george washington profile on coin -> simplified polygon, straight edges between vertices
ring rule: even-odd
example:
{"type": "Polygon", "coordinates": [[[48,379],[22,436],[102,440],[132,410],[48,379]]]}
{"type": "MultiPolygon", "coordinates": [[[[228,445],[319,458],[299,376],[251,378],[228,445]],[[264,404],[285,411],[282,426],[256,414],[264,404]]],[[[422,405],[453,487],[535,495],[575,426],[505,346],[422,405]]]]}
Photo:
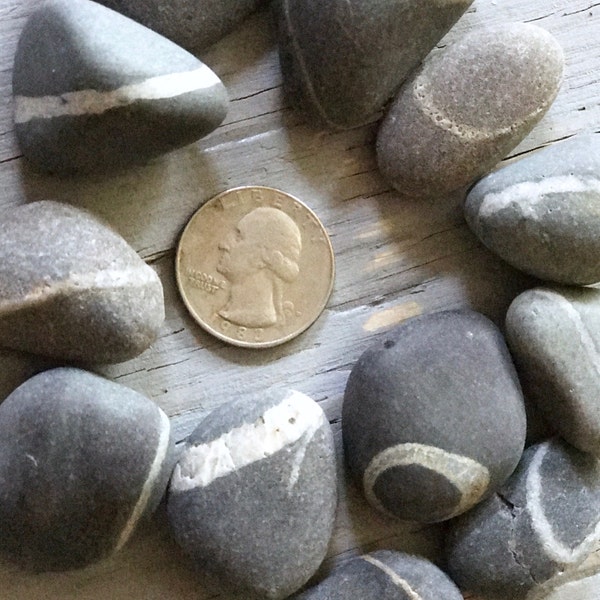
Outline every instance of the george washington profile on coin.
{"type": "Polygon", "coordinates": [[[273,207],[260,207],[253,210],[240,219],[235,228],[219,244],[220,256],[216,269],[230,284],[227,302],[218,312],[221,317],[235,324],[251,328],[261,328],[285,324],[287,315],[293,314],[293,303],[285,300],[285,285],[295,280],[300,272],[299,262],[302,249],[302,238],[300,230],[292,218],[282,211],[273,207]]]}

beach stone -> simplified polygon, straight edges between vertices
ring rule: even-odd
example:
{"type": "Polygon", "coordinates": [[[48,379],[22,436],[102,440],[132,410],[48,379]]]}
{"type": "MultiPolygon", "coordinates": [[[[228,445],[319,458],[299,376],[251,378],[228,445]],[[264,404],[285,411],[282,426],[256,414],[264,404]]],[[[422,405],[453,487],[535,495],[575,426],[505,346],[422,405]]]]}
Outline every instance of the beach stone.
{"type": "Polygon", "coordinates": [[[600,290],[592,288],[572,288],[548,287],[529,290],[518,296],[509,307],[506,318],[507,339],[518,369],[525,392],[540,410],[548,422],[570,443],[581,450],[600,456],[600,338],[600,290]]]}
{"type": "Polygon", "coordinates": [[[403,86],[380,127],[377,140],[377,159],[382,174],[396,189],[401,196],[418,199],[437,199],[468,184],[489,170],[524,138],[548,110],[558,92],[562,77],[564,59],[561,47],[549,33],[535,25],[519,23],[477,28],[436,54],[431,55],[416,74],[403,86]]]}
{"type": "Polygon", "coordinates": [[[600,135],[583,135],[574,137],[565,142],[554,144],[509,165],[485,177],[472,188],[465,203],[465,214],[468,224],[483,244],[511,265],[541,279],[572,285],[592,284],[600,280],[600,181],[600,135]]]}
{"type": "Polygon", "coordinates": [[[524,447],[526,425],[523,399],[517,376],[503,338],[496,326],[478,313],[466,309],[433,313],[408,320],[381,338],[365,351],[352,369],[345,392],[342,413],[342,432],[347,465],[371,504],[382,512],[404,519],[431,523],[446,520],[467,510],[496,490],[515,469],[524,447]]]}
{"type": "Polygon", "coordinates": [[[171,478],[167,505],[169,521],[175,539],[196,564],[212,571],[233,587],[243,591],[243,598],[256,597],[280,600],[287,597],[304,585],[323,560],[332,531],[336,502],[336,474],[332,432],[323,411],[312,399],[298,392],[271,392],[259,398],[237,400],[221,406],[204,418],[188,439],[171,478]]]}
{"type": "Polygon", "coordinates": [[[72,206],[51,201],[40,201],[6,210],[0,216],[0,346],[71,361],[91,363],[113,363],[127,360],[143,352],[155,340],[164,319],[164,305],[162,285],[155,271],[143,262],[123,238],[85,211],[72,206]]]}
{"type": "Polygon", "coordinates": [[[313,588],[292,597],[295,600],[346,600],[353,598],[364,600],[451,600],[462,600],[462,595],[453,582],[438,568],[432,563],[422,558],[390,550],[380,550],[352,559],[335,567],[326,579],[313,588]]]}
{"type": "Polygon", "coordinates": [[[41,5],[26,22],[17,46],[13,74],[16,134],[22,151],[31,164],[40,170],[68,174],[108,171],[146,162],[164,153],[191,143],[211,132],[223,121],[227,108],[227,94],[222,82],[210,69],[191,54],[159,35],[118,13],[89,0],[53,0],[41,5]]]}
{"type": "Polygon", "coordinates": [[[75,368],[59,368],[40,373],[17,388],[0,406],[0,547],[7,556],[22,566],[40,571],[72,569],[88,565],[117,551],[126,543],[142,517],[153,511],[163,496],[172,463],[170,456],[174,451],[168,418],[157,406],[139,393],[90,373],[75,368]]]}
{"type": "Polygon", "coordinates": [[[381,117],[384,106],[393,96],[401,84],[473,2],[473,0],[455,0],[451,2],[440,2],[436,0],[362,0],[350,2],[343,0],[278,0],[274,3],[278,28],[281,66],[284,78],[284,89],[294,105],[304,110],[311,122],[335,129],[344,129],[361,125],[381,117]]]}
{"type": "Polygon", "coordinates": [[[199,50],[213,44],[228,33],[261,5],[265,0],[171,0],[167,2],[160,0],[97,0],[101,4],[119,12],[155,31],[185,48],[199,50]]]}
{"type": "Polygon", "coordinates": [[[452,523],[446,547],[447,573],[462,589],[491,598],[518,600],[536,592],[537,588],[559,573],[582,563],[595,548],[600,540],[600,464],[597,459],[570,446],[558,437],[526,449],[518,468],[498,493],[452,523]]]}
{"type": "Polygon", "coordinates": [[[549,580],[541,586],[535,589],[532,593],[527,596],[527,600],[597,600],[600,587],[600,565],[588,566],[583,568],[571,569],[564,573],[560,573],[555,577],[549,580]]]}

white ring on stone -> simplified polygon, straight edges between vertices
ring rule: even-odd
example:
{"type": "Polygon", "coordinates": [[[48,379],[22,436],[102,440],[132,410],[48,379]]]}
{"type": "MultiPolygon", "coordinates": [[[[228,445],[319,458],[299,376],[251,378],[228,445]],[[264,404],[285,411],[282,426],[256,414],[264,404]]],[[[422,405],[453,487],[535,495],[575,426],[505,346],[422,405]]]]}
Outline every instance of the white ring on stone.
{"type": "Polygon", "coordinates": [[[391,514],[383,505],[374,492],[374,487],[379,477],[386,471],[394,467],[416,465],[435,472],[443,476],[461,492],[461,501],[447,518],[460,514],[478,502],[488,489],[490,478],[488,469],[473,459],[460,455],[451,453],[437,447],[416,443],[403,443],[385,449],[373,458],[366,469],[363,478],[363,485],[366,496],[370,503],[384,513],[391,514]]]}

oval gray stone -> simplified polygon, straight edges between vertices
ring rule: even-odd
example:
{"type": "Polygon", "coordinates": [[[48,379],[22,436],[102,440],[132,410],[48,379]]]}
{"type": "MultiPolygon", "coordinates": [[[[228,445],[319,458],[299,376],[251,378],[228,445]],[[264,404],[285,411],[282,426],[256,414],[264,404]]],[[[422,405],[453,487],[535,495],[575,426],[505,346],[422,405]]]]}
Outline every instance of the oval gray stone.
{"type": "Polygon", "coordinates": [[[574,137],[565,142],[554,144],[507,166],[487,176],[477,183],[466,197],[465,214],[468,224],[483,244],[513,266],[541,279],[567,284],[584,285],[600,281],[600,135],[583,135],[574,137]]]}
{"type": "Polygon", "coordinates": [[[422,558],[390,550],[382,550],[354,558],[334,568],[325,580],[309,590],[291,597],[295,600],[346,600],[350,599],[367,600],[462,600],[462,595],[453,582],[438,568],[432,563],[422,558]]]}
{"type": "Polygon", "coordinates": [[[404,519],[425,522],[436,522],[451,518],[467,510],[497,489],[515,469],[523,450],[526,426],[523,400],[517,376],[503,338],[497,328],[482,315],[471,311],[445,311],[410,319],[378,341],[362,355],[353,368],[346,387],[342,412],[342,427],[345,456],[351,472],[359,483],[370,503],[381,511],[404,519]]]}
{"type": "Polygon", "coordinates": [[[527,449],[516,471],[498,493],[456,520],[452,525],[448,538],[446,552],[448,573],[461,588],[488,598],[520,600],[535,592],[542,584],[561,572],[583,562],[596,547],[600,539],[600,462],[590,455],[579,451],[556,438],[527,449]]]}
{"type": "Polygon", "coordinates": [[[227,93],[219,78],[195,57],[165,38],[123,16],[90,0],[53,0],[42,5],[28,18],[18,43],[13,72],[16,135],[23,154],[38,169],[57,173],[72,174],[112,170],[143,163],[164,153],[196,141],[216,128],[226,116],[227,93]]]}
{"type": "Polygon", "coordinates": [[[158,505],[166,488],[174,451],[168,418],[155,404],[137,392],[87,372],[71,368],[61,368],[44,372],[28,380],[13,392],[0,406],[0,547],[6,555],[23,566],[37,570],[62,570],[82,567],[105,557],[120,549],[130,537],[140,520],[158,505]]]}
{"type": "Polygon", "coordinates": [[[319,405],[299,392],[271,393],[257,400],[238,400],[221,406],[204,418],[189,438],[173,473],[168,494],[168,518],[175,538],[184,550],[197,564],[214,572],[226,582],[248,595],[279,600],[298,590],[317,569],[324,557],[332,531],[337,495],[333,437],[329,424],[319,405]]]}
{"type": "Polygon", "coordinates": [[[179,45],[189,49],[198,50],[213,44],[229,32],[259,7],[266,0],[170,0],[166,3],[162,0],[98,0],[99,3],[117,11],[159,33],[179,45]]]}
{"type": "Polygon", "coordinates": [[[455,0],[449,3],[436,0],[364,0],[349,2],[345,0],[278,0],[274,3],[277,13],[281,63],[284,79],[284,87],[293,104],[303,109],[312,122],[337,129],[349,128],[364,124],[380,117],[384,106],[407,77],[473,2],[473,0],[455,0]]]}
{"type": "Polygon", "coordinates": [[[507,338],[526,393],[541,411],[548,422],[571,444],[584,451],[600,456],[600,290],[589,288],[537,288],[524,292],[513,301],[507,313],[506,322],[507,338]]]}
{"type": "Polygon", "coordinates": [[[545,30],[530,24],[506,24],[473,30],[439,53],[431,56],[417,73],[403,86],[380,127],[377,142],[377,159],[382,174],[402,196],[413,198],[439,198],[468,184],[489,170],[525,137],[546,112],[555,98],[561,83],[564,59],[562,50],[557,41],[545,30]]]}
{"type": "Polygon", "coordinates": [[[145,351],[155,339],[165,316],[162,285],[155,271],[143,262],[123,238],[87,212],[69,205],[48,201],[40,201],[4,211],[0,220],[0,346],[66,360],[91,363],[111,363],[125,361],[145,351]]]}

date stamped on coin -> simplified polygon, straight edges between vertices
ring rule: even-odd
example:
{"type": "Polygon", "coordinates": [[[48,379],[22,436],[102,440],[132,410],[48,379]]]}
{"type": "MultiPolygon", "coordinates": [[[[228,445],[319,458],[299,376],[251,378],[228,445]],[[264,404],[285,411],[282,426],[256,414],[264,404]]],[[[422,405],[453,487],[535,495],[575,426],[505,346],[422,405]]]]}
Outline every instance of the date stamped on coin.
{"type": "Polygon", "coordinates": [[[288,341],[307,329],[323,311],[332,291],[335,271],[333,250],[327,233],[317,216],[304,204],[287,193],[269,187],[253,186],[230,189],[209,200],[192,217],[181,236],[176,257],[176,274],[179,291],[190,313],[203,328],[220,339],[242,347],[271,347],[288,341]]]}

